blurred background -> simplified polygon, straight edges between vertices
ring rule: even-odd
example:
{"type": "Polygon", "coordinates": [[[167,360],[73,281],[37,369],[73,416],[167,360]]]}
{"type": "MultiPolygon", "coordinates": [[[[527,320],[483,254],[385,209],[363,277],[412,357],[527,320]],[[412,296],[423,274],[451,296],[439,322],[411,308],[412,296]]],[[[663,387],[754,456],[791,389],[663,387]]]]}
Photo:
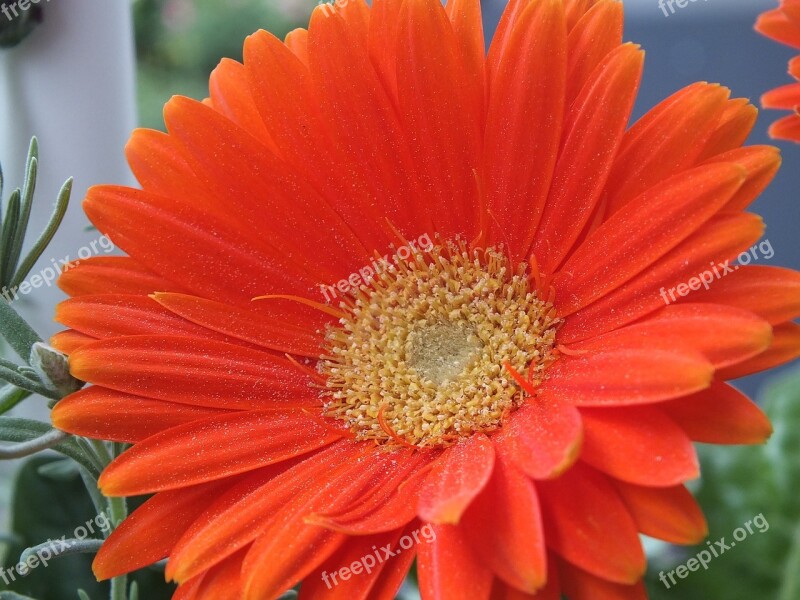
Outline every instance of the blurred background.
{"type": "MultiPolygon", "coordinates": [[[[101,2],[83,0],[53,0],[44,7],[44,22],[17,48],[0,51],[0,158],[10,187],[19,185],[27,140],[35,133],[41,140],[42,175],[36,221],[43,223],[49,214],[48,200],[69,175],[77,178],[68,220],[44,259],[75,255],[80,247],[96,238],[78,204],[88,186],[97,183],[131,183],[122,150],[132,126],[163,129],[162,106],[174,94],[205,98],[209,73],[223,56],[240,60],[243,38],[261,27],[282,38],[291,29],[305,25],[315,2],[306,0],[144,0],[101,2]]],[[[657,580],[658,571],[673,568],[698,551],[648,542],[653,572],[649,586],[652,597],[690,600],[747,599],[800,600],[800,448],[800,390],[795,366],[737,382],[742,389],[766,403],[777,424],[775,436],[766,448],[702,448],[704,479],[696,485],[709,518],[710,541],[725,536],[759,513],[772,525],[713,563],[707,571],[696,572],[669,590],[657,580]]],[[[680,88],[698,80],[719,82],[731,88],[734,96],[757,100],[764,91],[789,82],[785,63],[796,53],[752,31],[757,14],[778,4],[773,0],[693,0],[666,17],[656,0],[626,0],[626,39],[643,45],[648,55],[635,117],[680,88]]],[[[37,466],[0,463],[0,524],[7,530],[4,566],[15,563],[20,548],[55,533],[56,538],[85,520],[53,499],[54,490],[36,480],[37,466]],[[13,477],[29,481],[29,496],[11,498],[13,477]]],[[[781,143],[785,167],[752,210],[764,217],[774,256],[763,264],[800,268],[798,229],[800,222],[800,147],[781,143]]],[[[73,590],[78,580],[94,599],[105,590],[91,579],[87,558],[77,557],[62,567],[43,569],[10,587],[42,599],[73,598],[57,581],[61,573],[82,573],[70,579],[73,590]]],[[[21,299],[19,306],[45,337],[59,329],[48,317],[62,296],[53,286],[21,299]]],[[[483,0],[488,40],[505,5],[505,0],[483,0]]],[[[749,143],[770,143],[765,130],[779,114],[763,111],[749,143]]],[[[30,399],[18,412],[47,420],[45,403],[30,399]]],[[[168,596],[155,573],[144,599],[168,596]]]]}

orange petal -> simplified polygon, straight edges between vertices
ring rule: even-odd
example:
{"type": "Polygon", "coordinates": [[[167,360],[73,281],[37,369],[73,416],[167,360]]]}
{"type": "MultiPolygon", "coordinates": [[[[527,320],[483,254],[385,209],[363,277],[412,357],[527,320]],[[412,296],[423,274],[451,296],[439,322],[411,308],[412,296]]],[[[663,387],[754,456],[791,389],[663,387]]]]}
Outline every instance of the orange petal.
{"type": "Polygon", "coordinates": [[[794,110],[796,106],[800,105],[800,83],[792,83],[769,91],[762,96],[761,101],[762,107],[766,109],[777,109],[794,110]]]}
{"type": "Polygon", "coordinates": [[[222,408],[266,408],[297,406],[311,406],[319,403],[309,386],[310,381],[287,360],[268,353],[231,344],[198,338],[163,336],[133,336],[103,340],[81,348],[70,357],[70,370],[77,378],[120,391],[158,399],[202,406],[222,408]]]}
{"type": "Polygon", "coordinates": [[[372,4],[368,45],[370,58],[386,92],[397,106],[397,91],[396,42],[400,10],[404,0],[373,0],[372,4]]]}
{"type": "Polygon", "coordinates": [[[224,341],[226,337],[206,328],[190,322],[164,309],[149,297],[138,295],[104,294],[102,295],[85,295],[62,302],[56,308],[55,319],[64,325],[92,337],[100,339],[123,336],[138,335],[165,335],[188,336],[224,341]]]}
{"type": "Polygon", "coordinates": [[[196,595],[197,599],[220,600],[241,600],[242,594],[241,567],[246,551],[242,550],[226,558],[206,572],[197,586],[196,595]]]}
{"type": "Polygon", "coordinates": [[[299,314],[292,315],[291,321],[277,311],[272,315],[270,309],[276,306],[272,303],[265,303],[261,313],[214,301],[182,294],[156,293],[152,299],[173,313],[201,326],[233,338],[269,349],[314,358],[318,358],[322,352],[323,339],[316,332],[324,326],[323,322],[307,320],[301,321],[299,314]]]}
{"type": "Polygon", "coordinates": [[[507,454],[512,462],[530,477],[534,479],[546,479],[556,477],[566,470],[577,459],[582,441],[582,425],[579,411],[574,407],[561,401],[557,396],[549,394],[540,394],[528,400],[526,404],[512,414],[504,425],[502,432],[494,438],[500,452],[507,454]]]}
{"type": "Polygon", "coordinates": [[[294,461],[277,464],[249,475],[237,485],[229,486],[219,494],[205,500],[206,511],[188,528],[175,545],[166,568],[166,579],[186,582],[207,570],[223,559],[253,542],[282,507],[291,503],[294,497],[311,489],[317,489],[322,474],[333,476],[341,470],[349,468],[348,460],[356,456],[359,452],[349,441],[333,444],[299,462],[294,461]]]}
{"type": "Polygon", "coordinates": [[[787,15],[781,7],[761,14],[756,22],[755,29],[762,34],[782,43],[796,48],[800,48],[800,28],[787,15]]]}
{"type": "Polygon", "coordinates": [[[419,517],[425,521],[437,524],[457,524],[463,513],[472,501],[485,486],[491,476],[494,463],[494,446],[487,436],[480,434],[475,434],[443,452],[440,458],[433,463],[433,467],[420,492],[418,511],[419,517]]]}
{"type": "MultiPolygon", "coordinates": [[[[369,180],[371,196],[378,199],[383,213],[380,217],[384,222],[387,218],[404,232],[416,235],[426,209],[416,182],[416,168],[396,111],[369,59],[365,49],[367,30],[363,31],[364,40],[357,39],[356,33],[340,15],[342,10],[329,17],[321,11],[315,11],[311,21],[308,40],[310,74],[315,88],[324,99],[323,110],[337,140],[347,147],[349,155],[361,165],[372,165],[369,180]],[[341,48],[352,48],[348,60],[341,60],[341,48]]],[[[343,8],[366,6],[360,0],[347,3],[343,8]]]]}
{"type": "MultiPolygon", "coordinates": [[[[359,44],[365,49],[368,41],[370,18],[370,8],[365,0],[352,0],[337,6],[336,14],[341,17],[342,21],[347,25],[348,31],[353,35],[353,41],[359,44]]],[[[313,11],[311,17],[311,21],[319,20],[316,13],[324,11],[313,11]]]]}
{"type": "MultiPolygon", "coordinates": [[[[499,222],[493,224],[492,242],[507,242],[514,257],[521,258],[528,248],[543,210],[555,166],[562,134],[567,65],[566,30],[562,2],[553,0],[541,0],[536,2],[516,4],[526,7],[516,19],[512,29],[508,31],[502,58],[491,73],[488,111],[483,152],[486,177],[484,184],[491,213],[499,222]]],[[[501,23],[489,54],[490,67],[499,37],[503,36],[501,23]]],[[[510,3],[503,18],[507,20],[515,9],[510,3]]]]}
{"type": "Polygon", "coordinates": [[[644,584],[640,581],[631,585],[625,585],[611,582],[603,578],[596,577],[572,565],[565,561],[561,561],[559,571],[564,593],[572,600],[647,600],[647,594],[644,584]]]}
{"type": "Polygon", "coordinates": [[[279,156],[279,150],[270,136],[258,111],[251,94],[244,65],[236,61],[228,59],[223,59],[211,74],[209,82],[209,89],[214,109],[224,115],[243,129],[255,137],[275,155],[279,156]]]}
{"type": "Polygon", "coordinates": [[[253,598],[273,598],[294,585],[316,569],[349,538],[343,534],[332,531],[307,522],[307,515],[326,509],[334,510],[349,505],[384,476],[396,461],[390,453],[371,452],[355,460],[349,461],[341,471],[293,497],[290,503],[280,509],[256,540],[247,555],[242,570],[245,581],[245,596],[253,598]]]}
{"type": "Polygon", "coordinates": [[[459,527],[469,540],[471,548],[484,564],[506,583],[529,593],[534,593],[545,585],[547,571],[544,535],[537,492],[532,481],[500,455],[497,455],[495,467],[491,480],[465,513],[459,527]]]}
{"type": "Polygon", "coordinates": [[[173,286],[149,291],[175,291],[196,290],[204,295],[234,303],[247,304],[254,296],[276,290],[286,293],[305,294],[319,282],[294,264],[287,262],[277,250],[243,237],[241,227],[227,218],[204,212],[191,203],[191,198],[168,199],[135,189],[110,186],[90,188],[84,201],[84,210],[97,227],[111,237],[114,243],[133,257],[170,280],[175,280],[184,290],[176,290],[173,286]],[[148,227],[141,227],[142,220],[146,220],[148,227]],[[181,244],[173,243],[180,238],[181,244]]]}
{"type": "Polygon", "coordinates": [[[757,120],[758,112],[757,108],[750,103],[748,99],[740,98],[729,101],[716,130],[708,140],[702,153],[696,160],[702,161],[740,147],[744,144],[757,120]]]}
{"type": "Polygon", "coordinates": [[[98,339],[72,330],[66,330],[56,334],[50,338],[50,345],[61,352],[69,355],[80,348],[97,340],[98,339]]]}
{"type": "Polygon", "coordinates": [[[485,69],[485,44],[480,0],[447,0],[446,11],[461,49],[462,60],[465,66],[467,75],[472,79],[472,88],[469,94],[475,97],[479,107],[479,112],[483,121],[486,88],[485,69]]]}
{"type": "Polygon", "coordinates": [[[142,189],[155,195],[171,198],[181,198],[189,195],[195,205],[201,205],[205,211],[222,214],[224,209],[215,203],[214,199],[199,182],[184,157],[176,138],[160,131],[144,129],[135,129],[125,148],[126,158],[142,189]]]}
{"type": "Polygon", "coordinates": [[[685,303],[669,306],[642,321],[573,346],[574,350],[601,350],[617,344],[633,347],[643,345],[652,348],[666,349],[684,346],[702,354],[718,369],[744,361],[763,352],[771,343],[772,329],[768,322],[748,311],[726,305],[685,303]]]}
{"type": "Polygon", "coordinates": [[[772,432],[772,426],[769,419],[755,403],[742,393],[731,386],[720,382],[715,382],[709,389],[689,396],[664,403],[659,407],[687,433],[694,441],[717,444],[756,444],[766,442],[772,432]]]}
{"type": "MultiPolygon", "coordinates": [[[[538,483],[547,542],[548,546],[565,559],[598,577],[623,584],[631,584],[639,580],[645,572],[646,563],[635,524],[626,507],[606,476],[579,463],[557,479],[538,483]]],[[[568,582],[561,576],[562,585],[566,586],[568,582]]]]}
{"type": "Polygon", "coordinates": [[[561,600],[562,596],[557,569],[557,565],[560,560],[554,555],[548,552],[547,565],[548,569],[547,580],[547,584],[534,594],[529,594],[506,584],[499,579],[495,579],[489,600],[561,600]]]}
{"type": "Polygon", "coordinates": [[[462,530],[458,527],[447,525],[430,525],[436,539],[431,543],[418,545],[418,574],[420,591],[423,597],[430,600],[459,600],[466,597],[477,600],[488,600],[492,584],[493,574],[478,558],[470,548],[462,530]]]}
{"type": "Polygon", "coordinates": [[[201,183],[241,221],[240,231],[250,231],[282,254],[288,262],[295,264],[317,280],[325,276],[334,281],[347,276],[368,261],[368,254],[358,237],[335,210],[288,166],[243,130],[198,102],[176,96],[165,106],[164,117],[171,136],[176,138],[184,151],[184,156],[201,183]],[[296,235],[301,226],[303,235],[296,235]],[[269,214],[271,218],[263,219],[264,214],[269,214]],[[248,156],[246,161],[241,160],[242,155],[248,156]]]}
{"type": "Polygon", "coordinates": [[[389,531],[403,526],[415,518],[421,489],[427,477],[429,464],[433,459],[434,454],[417,452],[399,462],[384,481],[376,482],[371,491],[359,498],[350,505],[337,510],[327,509],[307,516],[306,521],[337,531],[353,535],[371,534],[389,531]]]}
{"type": "Polygon", "coordinates": [[[701,229],[674,249],[659,262],[630,281],[596,302],[568,317],[564,325],[559,331],[559,342],[569,344],[617,328],[637,320],[665,306],[662,293],[708,270],[710,266],[733,258],[740,252],[747,249],[762,236],[764,229],[763,221],[755,215],[743,214],[722,214],[715,217],[701,229]]]}
{"type": "Polygon", "coordinates": [[[615,480],[615,485],[636,522],[637,527],[643,534],[676,544],[692,545],[700,543],[708,533],[707,525],[701,509],[689,491],[682,485],[662,488],[646,487],[615,480]]]}
{"type": "Polygon", "coordinates": [[[734,379],[770,369],[777,366],[782,365],[800,357],[800,325],[792,323],[784,323],[773,327],[773,341],[768,349],[753,358],[718,372],[718,377],[725,380],[734,379]]]}
{"type": "Polygon", "coordinates": [[[554,281],[559,300],[559,314],[566,316],[608,293],[646,269],[696,231],[729,201],[745,180],[744,170],[736,165],[725,163],[717,163],[691,170],[669,179],[629,202],[591,234],[566,261],[554,281]]]}
{"type": "Polygon", "coordinates": [[[448,238],[458,233],[474,238],[478,205],[474,172],[478,169],[481,132],[480,113],[484,96],[476,97],[474,83],[467,71],[462,56],[462,51],[450,21],[439,0],[406,0],[400,12],[397,35],[397,77],[399,112],[424,194],[424,199],[437,232],[448,238]]]}
{"type": "Polygon", "coordinates": [[[591,79],[575,101],[565,120],[565,139],[562,146],[544,213],[534,241],[533,250],[542,270],[550,274],[561,262],[584,229],[601,197],[631,114],[642,73],[644,53],[638,46],[627,44],[611,52],[592,74],[591,79]]]}
{"type": "Polygon", "coordinates": [[[570,32],[568,37],[569,59],[566,96],[567,100],[566,107],[569,108],[590,78],[595,69],[609,53],[622,43],[624,13],[622,4],[614,0],[603,0],[594,4],[577,22],[570,32]]]}
{"type": "Polygon", "coordinates": [[[207,506],[208,499],[233,483],[229,481],[204,483],[193,487],[160,493],[147,500],[116,528],[104,543],[93,562],[93,571],[99,580],[109,579],[144,567],[162,559],[168,555],[182,534],[207,506]]]}
{"type": "Polygon", "coordinates": [[[726,108],[730,90],[719,86],[698,83],[688,87],[662,102],[633,125],[626,133],[607,187],[610,200],[607,214],[612,214],[632,199],[653,186],[687,168],[694,163],[715,131],[726,108]]]}
{"type": "Polygon", "coordinates": [[[163,278],[142,266],[131,257],[95,257],[70,264],[69,268],[64,270],[58,281],[58,286],[67,294],[71,296],[102,294],[149,294],[159,290],[182,291],[183,287],[167,278],[163,278]]]}
{"type": "Polygon", "coordinates": [[[509,48],[511,44],[511,37],[525,11],[531,4],[529,0],[509,0],[500,17],[499,22],[492,37],[487,58],[487,80],[490,90],[499,70],[501,62],[509,54],[509,48]]]}
{"type": "Polygon", "coordinates": [[[327,600],[366,600],[376,598],[374,587],[384,571],[396,567],[398,562],[402,562],[402,549],[398,547],[398,542],[403,532],[399,530],[374,535],[351,537],[313,573],[304,579],[299,596],[299,600],[316,600],[320,598],[327,600]],[[387,557],[383,549],[396,555],[387,557]]]}
{"type": "Polygon", "coordinates": [[[340,436],[321,426],[312,418],[299,411],[288,413],[252,411],[212,416],[176,427],[155,435],[137,444],[117,458],[105,469],[98,483],[105,494],[112,496],[128,496],[178,488],[253,470],[302,455],[330,444],[340,436]]]}
{"type": "Polygon", "coordinates": [[[137,442],[168,429],[211,416],[225,414],[224,410],[158,401],[114,391],[98,386],[93,386],[75,393],[58,402],[50,415],[55,426],[64,431],[91,438],[124,442],[137,442]]]}
{"type": "MultiPolygon", "coordinates": [[[[284,43],[307,68],[309,63],[308,50],[308,32],[306,29],[298,28],[289,32],[285,38],[284,43]]],[[[276,154],[280,156],[280,151],[276,149],[276,154]]]]}
{"type": "Polygon", "coordinates": [[[704,302],[729,305],[753,312],[773,325],[791,320],[800,315],[800,273],[789,269],[765,266],[740,266],[736,271],[714,282],[708,290],[702,289],[691,296],[691,302],[704,302]]]}
{"type": "Polygon", "coordinates": [[[260,30],[246,40],[244,48],[244,63],[254,101],[271,136],[280,150],[280,155],[297,178],[312,188],[329,203],[333,204],[341,217],[359,236],[365,246],[370,249],[387,247],[391,239],[391,233],[384,225],[384,217],[369,190],[370,173],[349,155],[347,149],[333,134],[321,111],[319,96],[312,83],[308,69],[276,36],[260,30]]]}
{"type": "Polygon", "coordinates": [[[769,129],[769,135],[774,139],[786,140],[796,142],[800,142],[800,116],[797,114],[793,114],[780,119],[772,124],[769,129]]]}
{"type": "Polygon", "coordinates": [[[672,351],[642,347],[617,347],[576,357],[563,356],[548,369],[548,379],[540,387],[541,392],[555,395],[572,404],[583,406],[629,405],[653,403],[689,394],[704,389],[710,385],[714,371],[713,367],[702,355],[679,348],[672,351]]]}
{"type": "Polygon", "coordinates": [[[617,479],[636,484],[663,487],[675,485],[699,477],[699,465],[694,448],[688,435],[673,421],[657,408],[649,407],[627,407],[619,409],[597,409],[581,408],[584,428],[584,444],[581,457],[585,462],[617,479]]]}
{"type": "Polygon", "coordinates": [[[571,30],[576,27],[583,16],[595,5],[598,0],[564,0],[564,3],[567,20],[568,29],[571,30]]]}
{"type": "Polygon", "coordinates": [[[708,162],[725,162],[734,163],[746,170],[746,178],[743,184],[724,207],[723,210],[732,212],[746,209],[762,193],[775,177],[781,165],[782,160],[779,149],[771,146],[750,146],[729,151],[711,158],[708,162]]]}
{"type": "MultiPolygon", "coordinates": [[[[417,554],[415,546],[409,551],[405,552],[391,560],[378,576],[370,591],[369,600],[395,600],[400,589],[407,577],[417,554]]],[[[407,535],[416,531],[419,527],[418,522],[413,522],[407,526],[404,532],[407,535]]]]}

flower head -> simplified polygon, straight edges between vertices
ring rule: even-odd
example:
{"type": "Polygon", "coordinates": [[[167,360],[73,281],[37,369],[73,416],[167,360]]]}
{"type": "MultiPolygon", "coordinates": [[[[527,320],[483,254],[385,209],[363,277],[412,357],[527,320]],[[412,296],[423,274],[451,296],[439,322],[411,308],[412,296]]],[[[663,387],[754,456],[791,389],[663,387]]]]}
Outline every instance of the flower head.
{"type": "Polygon", "coordinates": [[[644,60],[640,48],[622,43],[623,5],[613,0],[511,0],[485,56],[479,0],[373,0],[344,0],[315,10],[308,30],[293,31],[283,43],[262,30],[246,40],[243,64],[225,59],[211,77],[209,100],[172,99],[164,111],[168,133],[138,130],[126,148],[141,190],[103,185],[89,191],[84,210],[129,256],[91,259],[65,272],[59,283],[72,297],[58,308],[58,320],[69,328],[52,342],[69,355],[73,376],[94,384],[57,404],[52,418],[62,430],[134,445],[106,469],[99,484],[109,496],[155,494],[112,534],[95,561],[95,574],[107,578],[168,557],[167,576],[181,584],[176,597],[267,599],[301,582],[301,598],[392,598],[416,557],[423,598],[643,598],[641,533],[677,543],[695,543],[705,535],[705,519],[683,484],[699,475],[692,442],[763,443],[772,429],[763,413],[725,381],[783,363],[800,354],[800,275],[768,266],[732,266],[763,234],[761,219],[744,211],[771,180],[780,162],[775,148],[741,147],[754,122],[754,108],[719,85],[695,84],[674,94],[628,127],[644,60]]]}

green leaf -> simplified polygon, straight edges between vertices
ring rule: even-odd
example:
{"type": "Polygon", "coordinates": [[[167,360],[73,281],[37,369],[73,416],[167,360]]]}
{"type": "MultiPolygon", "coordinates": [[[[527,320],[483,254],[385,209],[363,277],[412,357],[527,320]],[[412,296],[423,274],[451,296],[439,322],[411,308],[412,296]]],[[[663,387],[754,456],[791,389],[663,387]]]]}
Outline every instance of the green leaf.
{"type": "MultiPolygon", "coordinates": [[[[2,231],[0,233],[0,284],[4,285],[11,280],[13,275],[12,268],[9,264],[9,258],[13,251],[15,237],[17,234],[17,228],[20,212],[20,205],[21,191],[18,189],[13,192],[9,198],[4,219],[2,231]]],[[[3,288],[2,292],[7,291],[3,288]]]]}
{"type": "Polygon", "coordinates": [[[26,161],[25,176],[21,193],[21,201],[16,233],[14,237],[6,260],[7,274],[10,279],[14,278],[29,224],[38,171],[38,143],[35,137],[31,139],[26,161]]]}
{"type": "Polygon", "coordinates": [[[0,299],[0,321],[2,329],[1,333],[21,359],[25,361],[29,359],[32,347],[36,342],[43,342],[38,335],[18,313],[8,304],[0,299]]]}
{"type": "MultiPolygon", "coordinates": [[[[50,425],[42,422],[14,417],[0,417],[0,441],[7,442],[26,442],[38,438],[52,430],[50,425]]],[[[95,479],[99,477],[99,469],[95,458],[81,448],[75,438],[70,437],[54,446],[52,449],[71,458],[86,468],[95,479]]]]}
{"type": "Polygon", "coordinates": [[[30,378],[24,371],[26,366],[19,366],[4,359],[0,358],[0,380],[4,381],[12,385],[32,393],[38,393],[50,398],[61,398],[56,392],[47,388],[37,379],[31,378],[36,375],[33,371],[30,378]]]}
{"type": "Polygon", "coordinates": [[[0,388],[0,415],[5,414],[21,402],[30,396],[32,392],[9,384],[0,388]]]}
{"type": "Polygon", "coordinates": [[[60,226],[68,209],[73,183],[73,179],[71,178],[65,182],[60,191],[52,214],[44,230],[22,262],[10,285],[13,288],[20,285],[28,275],[35,264],[49,244],[60,226]]]}

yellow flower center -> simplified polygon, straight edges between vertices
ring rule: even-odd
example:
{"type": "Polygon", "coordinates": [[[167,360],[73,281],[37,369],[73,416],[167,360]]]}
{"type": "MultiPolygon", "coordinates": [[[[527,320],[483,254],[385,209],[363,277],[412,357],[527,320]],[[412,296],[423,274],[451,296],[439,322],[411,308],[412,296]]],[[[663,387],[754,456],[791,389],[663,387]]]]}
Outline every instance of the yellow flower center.
{"type": "Polygon", "coordinates": [[[552,304],[541,299],[532,287],[524,262],[513,271],[501,248],[469,251],[462,241],[434,246],[427,251],[415,250],[407,260],[397,260],[340,305],[346,316],[326,333],[330,353],[319,364],[327,383],[322,393],[325,416],[343,421],[358,439],[389,445],[442,446],[479,431],[486,432],[499,428],[505,416],[523,403],[526,395],[506,367],[510,367],[536,387],[544,379],[547,366],[556,358],[554,343],[558,321],[552,304]]]}

